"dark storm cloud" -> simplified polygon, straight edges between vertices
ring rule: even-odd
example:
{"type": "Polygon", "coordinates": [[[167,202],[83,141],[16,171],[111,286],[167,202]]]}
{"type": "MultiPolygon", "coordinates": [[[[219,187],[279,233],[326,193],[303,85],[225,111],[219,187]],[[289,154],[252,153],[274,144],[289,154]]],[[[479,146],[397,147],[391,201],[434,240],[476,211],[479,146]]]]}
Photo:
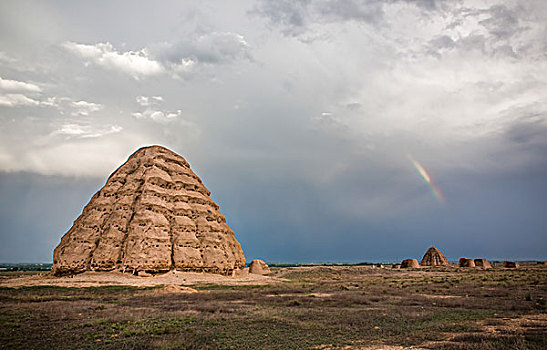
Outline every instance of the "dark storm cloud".
{"type": "Polygon", "coordinates": [[[54,245],[106,177],[138,147],[160,143],[185,157],[212,192],[249,258],[288,261],[394,259],[422,255],[428,245],[437,244],[452,258],[469,253],[489,257],[544,257],[546,217],[539,212],[545,207],[547,79],[545,3],[541,1],[336,1],[248,1],[228,2],[101,2],[101,6],[77,2],[0,2],[0,180],[4,250],[0,251],[0,260],[30,261],[49,258],[54,245]],[[411,158],[426,168],[447,199],[443,205],[417,173],[411,158]]]}
{"type": "Polygon", "coordinates": [[[294,35],[302,34],[311,23],[332,22],[356,21],[370,24],[376,26],[381,24],[384,19],[384,6],[400,3],[404,3],[421,9],[426,12],[433,11],[443,8],[446,1],[436,0],[325,0],[312,1],[308,0],[289,1],[261,0],[251,13],[260,15],[268,18],[271,23],[282,27],[285,34],[294,35]]]}
{"type": "Polygon", "coordinates": [[[342,21],[353,20],[376,24],[383,19],[383,1],[350,1],[336,0],[326,2],[322,5],[318,6],[318,11],[321,16],[327,19],[334,20],[344,20],[342,21]]]}
{"type": "Polygon", "coordinates": [[[504,133],[508,145],[515,145],[508,148],[506,152],[514,158],[526,158],[533,165],[533,169],[547,169],[547,159],[544,154],[547,154],[547,114],[545,111],[535,114],[532,110],[528,114],[524,114],[516,118],[506,126],[504,133]]]}
{"type": "Polygon", "coordinates": [[[263,0],[249,13],[256,14],[266,17],[271,24],[282,26],[285,34],[296,35],[301,33],[304,31],[307,24],[306,13],[311,2],[310,0],[298,0],[294,1],[288,0],[273,1],[267,0],[263,0]]]}
{"type": "Polygon", "coordinates": [[[160,60],[164,59],[172,63],[180,63],[181,61],[190,60],[197,62],[215,64],[232,61],[243,58],[247,59],[251,58],[249,46],[244,37],[236,33],[224,32],[211,32],[213,33],[202,34],[191,40],[186,39],[175,43],[165,43],[156,49],[156,55],[160,60]]]}
{"type": "MultiPolygon", "coordinates": [[[[545,40],[536,43],[540,45],[530,45],[528,38],[537,28],[533,27],[534,18],[538,9],[536,7],[516,6],[510,8],[502,3],[482,9],[461,8],[450,21],[452,21],[446,28],[450,30],[463,25],[465,22],[474,21],[479,27],[468,34],[457,37],[440,36],[430,41],[428,46],[435,52],[435,48],[442,49],[479,50],[494,57],[503,57],[526,58],[544,54],[545,40]]],[[[539,5],[541,12],[545,12],[545,5],[539,5]]]]}
{"type": "Polygon", "coordinates": [[[526,105],[522,104],[517,106],[506,109],[501,114],[506,121],[506,124],[503,128],[506,139],[511,143],[515,143],[521,146],[529,146],[531,150],[536,148],[538,154],[547,152],[547,112],[545,108],[545,104],[536,103],[526,105]]]}
{"type": "Polygon", "coordinates": [[[429,41],[427,45],[427,52],[431,55],[435,57],[440,58],[443,50],[448,50],[454,48],[456,44],[454,40],[450,37],[446,35],[439,35],[429,41]]]}
{"type": "Polygon", "coordinates": [[[495,5],[486,10],[480,11],[480,13],[485,13],[489,15],[489,18],[479,21],[479,23],[485,27],[492,35],[500,39],[506,39],[510,38],[517,33],[525,29],[521,27],[516,12],[509,10],[506,6],[500,5],[495,5]]]}
{"type": "MultiPolygon", "coordinates": [[[[542,257],[547,244],[542,237],[546,223],[541,214],[540,204],[547,188],[545,169],[534,173],[518,172],[510,176],[503,174],[496,176],[459,173],[457,177],[444,178],[440,181],[451,203],[445,208],[435,205],[432,194],[417,180],[412,191],[397,194],[398,206],[387,204],[385,185],[403,188],[405,182],[414,180],[396,169],[382,169],[363,159],[362,168],[349,170],[327,182],[315,186],[308,181],[289,180],[285,177],[261,181],[259,176],[246,176],[231,187],[222,187],[215,195],[221,199],[221,209],[230,219],[229,223],[236,231],[250,258],[265,257],[271,261],[361,261],[367,259],[378,261],[396,261],[405,257],[420,257],[431,243],[440,246],[450,258],[456,260],[462,255],[487,255],[492,258],[516,257],[516,251],[525,252],[529,258],[542,257]],[[367,200],[376,199],[377,209],[366,206],[367,200]],[[522,232],[528,239],[524,242],[515,232],[522,232]],[[390,220],[382,219],[387,213],[390,220]],[[400,204],[407,206],[402,212],[400,204]],[[385,207],[380,203],[386,199],[385,207]]],[[[228,170],[227,178],[241,176],[240,172],[228,170]]],[[[236,164],[246,171],[248,165],[236,164]]]]}
{"type": "Polygon", "coordinates": [[[450,2],[452,0],[402,0],[402,2],[404,2],[415,5],[421,8],[428,10],[435,10],[445,8],[446,3],[450,2]]]}
{"type": "Polygon", "coordinates": [[[2,245],[0,245],[0,261],[5,262],[24,262],[47,263],[52,261],[52,250],[59,243],[60,234],[66,232],[83,209],[82,203],[88,201],[92,195],[102,184],[100,179],[48,176],[26,173],[0,173],[0,221],[2,225],[2,245]]]}
{"type": "MultiPolygon", "coordinates": [[[[530,30],[530,26],[519,19],[529,20],[535,8],[517,7],[511,8],[502,4],[480,9],[466,7],[458,2],[453,2],[454,8],[450,7],[449,2],[443,1],[388,1],[384,0],[372,1],[345,1],[333,0],[290,2],[283,2],[262,0],[252,13],[257,14],[269,19],[270,23],[282,28],[283,33],[290,35],[300,35],[308,32],[313,24],[354,21],[368,24],[376,28],[384,29],[389,26],[385,18],[384,8],[397,4],[402,4],[419,9],[420,16],[426,20],[430,20],[445,15],[450,19],[450,23],[445,24],[447,29],[459,27],[472,18],[484,31],[472,31],[464,35],[453,36],[441,35],[431,39],[428,44],[429,53],[437,57],[442,54],[441,50],[453,49],[466,50],[477,50],[495,57],[524,57],[531,50],[538,50],[527,45],[527,40],[520,37],[524,33],[530,30]]],[[[543,50],[546,45],[541,45],[539,49],[543,50]]]]}

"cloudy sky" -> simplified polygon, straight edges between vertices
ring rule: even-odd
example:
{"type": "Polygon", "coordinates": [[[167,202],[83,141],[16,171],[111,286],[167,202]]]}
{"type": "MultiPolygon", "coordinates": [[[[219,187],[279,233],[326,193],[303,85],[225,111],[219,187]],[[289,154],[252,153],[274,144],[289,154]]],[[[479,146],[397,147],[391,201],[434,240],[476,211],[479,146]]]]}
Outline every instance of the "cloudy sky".
{"type": "Polygon", "coordinates": [[[385,261],[421,256],[430,245],[436,245],[451,259],[466,257],[547,259],[547,3],[543,0],[512,1],[296,0],[165,2],[133,1],[51,2],[18,0],[0,2],[0,262],[50,262],[53,249],[109,174],[140,146],[161,144],[184,156],[211,191],[249,259],[260,257],[270,262],[385,261]]]}

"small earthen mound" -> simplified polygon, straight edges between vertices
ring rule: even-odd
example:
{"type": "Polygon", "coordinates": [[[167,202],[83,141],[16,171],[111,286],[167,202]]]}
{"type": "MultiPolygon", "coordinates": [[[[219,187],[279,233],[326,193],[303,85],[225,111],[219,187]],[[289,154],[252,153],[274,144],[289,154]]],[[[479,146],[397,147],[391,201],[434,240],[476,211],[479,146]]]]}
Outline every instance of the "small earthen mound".
{"type": "Polygon", "coordinates": [[[270,273],[271,271],[269,267],[264,261],[259,259],[254,259],[256,260],[252,260],[249,266],[249,273],[262,275],[270,273]]]}
{"type": "Polygon", "coordinates": [[[476,265],[474,260],[473,259],[465,258],[461,258],[460,257],[458,266],[461,267],[475,267],[476,265]]]}
{"type": "Polygon", "coordinates": [[[486,259],[474,259],[474,262],[476,267],[480,267],[485,269],[489,269],[493,267],[491,266],[490,262],[486,259]]]}
{"type": "Polygon", "coordinates": [[[418,259],[406,259],[401,262],[400,268],[419,268],[420,266],[420,265],[417,260],[418,259]]]}
{"type": "Polygon", "coordinates": [[[504,261],[503,263],[503,267],[506,268],[519,268],[520,266],[521,265],[517,262],[511,261],[504,261]]]}
{"type": "Polygon", "coordinates": [[[423,266],[448,266],[450,265],[446,257],[441,253],[439,249],[433,246],[431,246],[424,255],[422,259],[421,264],[423,266]]]}

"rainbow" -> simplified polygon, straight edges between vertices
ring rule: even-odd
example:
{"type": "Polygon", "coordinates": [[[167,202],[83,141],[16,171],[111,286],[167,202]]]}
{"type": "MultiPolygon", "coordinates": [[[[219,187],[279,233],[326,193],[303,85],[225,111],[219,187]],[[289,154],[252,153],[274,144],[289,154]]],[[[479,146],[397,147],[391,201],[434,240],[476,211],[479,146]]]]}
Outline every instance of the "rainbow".
{"type": "Polygon", "coordinates": [[[431,176],[423,166],[409,154],[408,157],[410,159],[418,174],[423,180],[430,188],[434,196],[441,204],[445,204],[446,202],[445,198],[439,187],[434,183],[431,176]]]}

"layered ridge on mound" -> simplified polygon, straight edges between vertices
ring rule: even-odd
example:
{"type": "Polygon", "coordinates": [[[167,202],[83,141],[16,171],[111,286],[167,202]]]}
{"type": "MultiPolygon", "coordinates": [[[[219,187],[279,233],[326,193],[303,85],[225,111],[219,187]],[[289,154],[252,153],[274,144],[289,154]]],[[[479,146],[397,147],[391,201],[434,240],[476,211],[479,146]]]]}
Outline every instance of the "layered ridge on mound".
{"type": "Polygon", "coordinates": [[[54,251],[53,272],[58,275],[77,273],[90,270],[100,271],[117,270],[135,273],[139,271],[157,272],[175,269],[185,271],[203,271],[226,274],[245,266],[244,254],[225,218],[219,211],[219,206],[209,197],[210,193],[184,158],[161,146],[152,146],[139,149],[109,177],[105,185],[93,197],[54,251]]]}

